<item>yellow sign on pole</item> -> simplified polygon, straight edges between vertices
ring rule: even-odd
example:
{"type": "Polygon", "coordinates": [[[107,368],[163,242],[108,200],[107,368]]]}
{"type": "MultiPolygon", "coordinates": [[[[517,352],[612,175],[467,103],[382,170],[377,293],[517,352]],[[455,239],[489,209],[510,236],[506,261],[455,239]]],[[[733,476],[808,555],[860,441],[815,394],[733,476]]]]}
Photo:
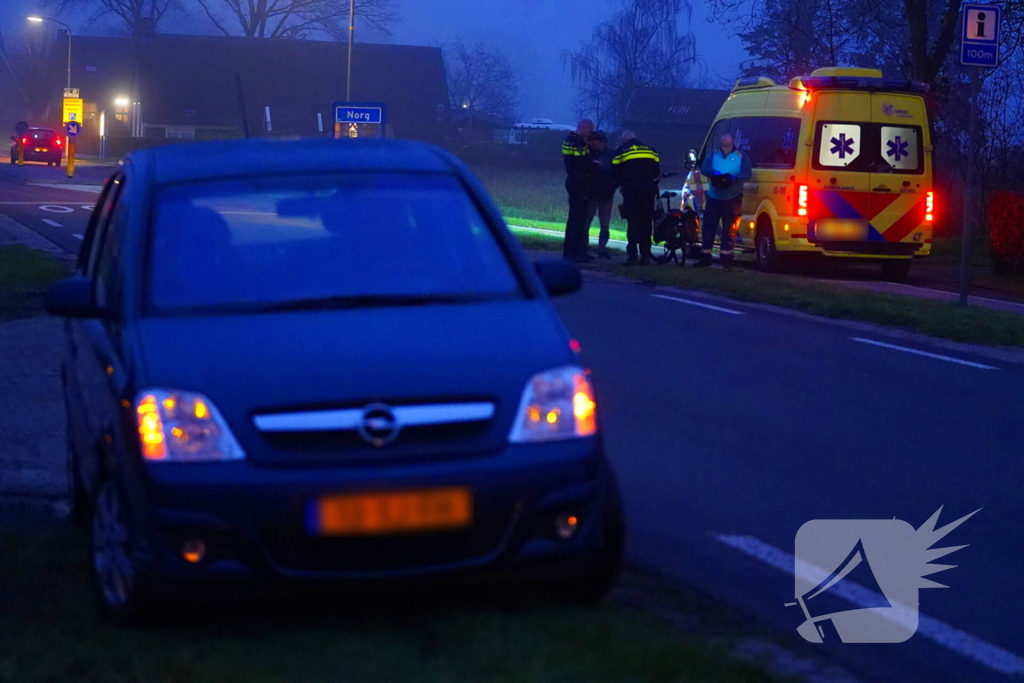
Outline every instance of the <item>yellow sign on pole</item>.
{"type": "Polygon", "coordinates": [[[83,102],[82,98],[63,98],[63,123],[74,122],[82,123],[84,111],[83,102]]]}

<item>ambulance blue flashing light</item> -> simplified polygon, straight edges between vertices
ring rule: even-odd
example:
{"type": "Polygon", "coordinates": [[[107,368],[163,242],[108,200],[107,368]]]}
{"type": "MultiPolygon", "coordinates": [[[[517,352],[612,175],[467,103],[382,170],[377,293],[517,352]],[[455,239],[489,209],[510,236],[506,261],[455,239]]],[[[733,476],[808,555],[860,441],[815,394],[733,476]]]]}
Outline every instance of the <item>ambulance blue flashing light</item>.
{"type": "Polygon", "coordinates": [[[810,90],[839,89],[856,90],[906,91],[922,94],[927,94],[931,87],[926,83],[902,79],[884,78],[838,77],[819,77],[805,77],[800,79],[804,87],[810,90]]]}

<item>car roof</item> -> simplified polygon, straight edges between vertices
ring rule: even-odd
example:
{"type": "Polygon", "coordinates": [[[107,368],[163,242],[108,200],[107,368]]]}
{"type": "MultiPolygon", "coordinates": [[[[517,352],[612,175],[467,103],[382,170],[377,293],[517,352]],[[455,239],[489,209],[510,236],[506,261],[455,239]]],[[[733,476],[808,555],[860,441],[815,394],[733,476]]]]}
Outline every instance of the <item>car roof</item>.
{"type": "Polygon", "coordinates": [[[25,130],[27,132],[37,131],[54,133],[57,132],[53,129],[39,127],[31,127],[25,130]]]}
{"type": "Polygon", "coordinates": [[[247,175],[267,175],[303,172],[360,171],[411,171],[455,173],[459,165],[447,152],[430,145],[413,141],[368,139],[358,140],[307,139],[295,140],[248,139],[219,141],[182,143],[141,150],[131,153],[125,160],[147,167],[151,182],[159,184],[247,175]]]}

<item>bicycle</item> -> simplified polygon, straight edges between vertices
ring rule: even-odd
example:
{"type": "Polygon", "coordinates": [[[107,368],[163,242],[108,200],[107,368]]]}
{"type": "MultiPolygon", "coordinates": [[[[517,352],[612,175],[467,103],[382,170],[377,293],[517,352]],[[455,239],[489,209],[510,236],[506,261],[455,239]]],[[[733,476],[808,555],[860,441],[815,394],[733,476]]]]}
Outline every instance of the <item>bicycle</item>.
{"type": "MultiPolygon", "coordinates": [[[[691,258],[699,258],[700,244],[700,221],[694,208],[688,203],[677,209],[672,209],[671,200],[679,196],[679,192],[667,191],[660,194],[656,199],[653,240],[654,244],[663,244],[664,253],[655,259],[658,266],[677,261],[680,267],[684,266],[688,252],[691,258]]],[[[677,173],[663,173],[661,178],[677,177],[677,173]]]]}

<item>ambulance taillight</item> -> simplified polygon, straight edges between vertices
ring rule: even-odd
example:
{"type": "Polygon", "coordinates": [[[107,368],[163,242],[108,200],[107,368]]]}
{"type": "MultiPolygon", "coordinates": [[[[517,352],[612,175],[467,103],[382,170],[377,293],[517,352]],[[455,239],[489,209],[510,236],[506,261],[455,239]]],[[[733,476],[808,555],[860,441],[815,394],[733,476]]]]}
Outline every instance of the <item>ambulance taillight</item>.
{"type": "Polygon", "coordinates": [[[926,191],[925,210],[925,222],[933,222],[934,218],[934,191],[926,191]]]}
{"type": "Polygon", "coordinates": [[[809,189],[807,185],[799,185],[797,193],[797,216],[804,217],[808,216],[808,197],[809,189]]]}

